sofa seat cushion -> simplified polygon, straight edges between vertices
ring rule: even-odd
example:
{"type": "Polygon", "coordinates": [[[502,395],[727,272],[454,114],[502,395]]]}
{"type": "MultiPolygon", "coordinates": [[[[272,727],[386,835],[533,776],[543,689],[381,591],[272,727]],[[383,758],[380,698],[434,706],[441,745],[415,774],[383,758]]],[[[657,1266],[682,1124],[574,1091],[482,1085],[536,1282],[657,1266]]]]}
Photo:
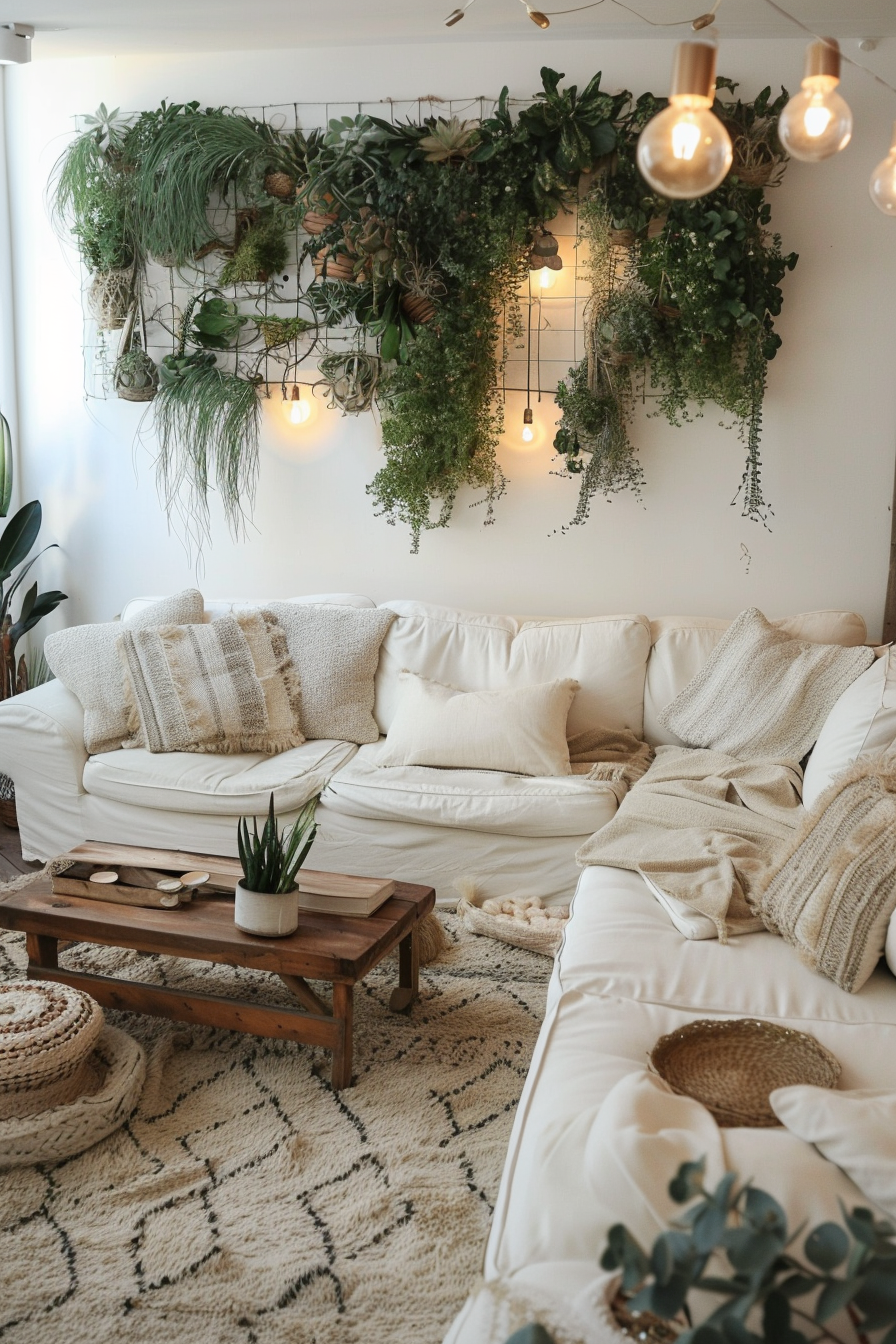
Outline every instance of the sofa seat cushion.
{"type": "Polygon", "coordinates": [[[234,816],[266,814],[272,791],[277,812],[285,812],[301,807],[356,750],[353,744],[328,740],[313,740],[272,757],[258,753],[219,755],[174,752],[154,755],[141,748],[108,752],[91,757],[85,765],[83,783],[87,793],[113,801],[168,811],[234,816]]]}
{"type": "MultiPolygon", "coordinates": [[[[657,1171],[655,1212],[634,1197],[625,1144],[646,1137],[617,1127],[618,1117],[600,1115],[612,1089],[631,1075],[647,1071],[647,1055],[660,1036],[684,1026],[696,1016],[693,1010],[571,992],[561,995],[545,1019],[515,1119],[485,1261],[485,1280],[510,1275],[535,1262],[581,1259],[599,1260],[610,1226],[621,1219],[649,1242],[669,1215],[665,1184],[675,1172],[679,1156],[699,1158],[706,1150],[706,1134],[687,1121],[676,1133],[673,1110],[692,1109],[695,1103],[670,1101],[670,1138],[682,1146],[679,1154],[670,1150],[657,1171]]],[[[717,1131],[724,1148],[724,1165],[776,1195],[786,1209],[792,1229],[802,1222],[841,1221],[838,1196],[851,1208],[868,1201],[835,1165],[786,1129],[729,1129],[717,1131]]],[[[807,1028],[842,1062],[842,1089],[868,1087],[872,1078],[889,1087],[896,1083],[896,1029],[889,1025],[862,1026],[820,1021],[807,1028]]],[[[805,1026],[786,1018],[781,1025],[805,1026]]],[[[644,946],[641,954],[649,958],[653,949],[644,946]]]]}
{"type": "Polygon", "coordinates": [[[570,990],[691,1009],[693,1016],[716,1012],[731,1016],[758,1016],[807,1022],[806,1031],[815,1032],[814,1023],[828,1021],[854,1025],[884,1023],[896,1028],[896,980],[883,961],[858,994],[848,994],[803,963],[796,951],[771,932],[748,933],[724,945],[715,940],[689,941],[682,936],[639,874],[595,865],[583,870],[572,905],[572,913],[551,985],[551,1000],[570,990]]]}
{"type": "Polygon", "coordinates": [[[432,768],[421,766],[380,767],[376,762],[381,746],[365,746],[333,777],[324,799],[330,811],[378,821],[399,821],[521,836],[574,836],[592,833],[611,820],[617,809],[616,795],[610,785],[578,776],[532,777],[488,771],[432,768]]]}

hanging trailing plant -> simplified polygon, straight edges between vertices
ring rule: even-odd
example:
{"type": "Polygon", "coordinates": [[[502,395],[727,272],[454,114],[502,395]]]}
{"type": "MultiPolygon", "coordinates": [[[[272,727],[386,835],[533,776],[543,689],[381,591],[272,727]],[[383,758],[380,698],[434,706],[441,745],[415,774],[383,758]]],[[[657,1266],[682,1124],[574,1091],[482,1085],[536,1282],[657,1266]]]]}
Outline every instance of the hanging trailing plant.
{"type": "MultiPolygon", "coordinates": [[[[194,317],[201,295],[193,300],[182,317],[180,338],[175,352],[164,358],[159,368],[159,388],[152,406],[153,425],[158,438],[157,481],[168,513],[180,511],[192,535],[199,543],[209,530],[208,494],[213,485],[217,488],[231,534],[238,537],[254,498],[258,467],[258,442],[261,414],[256,382],[218,367],[213,349],[186,350],[188,343],[208,333],[195,333],[203,311],[194,317]]],[[[222,315],[234,337],[241,324],[226,312],[222,315]]]]}
{"type": "MultiPolygon", "coordinates": [[[[665,202],[648,191],[635,166],[634,149],[642,127],[665,103],[646,93],[619,121],[619,151],[608,172],[596,182],[580,213],[580,227],[591,248],[592,298],[585,326],[590,350],[588,389],[594,404],[586,405],[584,374],[571,372],[569,383],[581,394],[573,400],[566,385],[558,399],[563,415],[554,444],[570,470],[583,472],[575,523],[584,522],[594,493],[610,494],[631,484],[633,477],[606,470],[610,462],[634,461],[630,440],[631,402],[626,400],[634,377],[646,377],[658,396],[659,413],[678,426],[712,401],[733,418],[748,453],[739,493],[744,517],[765,522],[769,510],[761,486],[760,440],[767,367],[781,343],[773,325],[784,301],[779,281],[797,262],[796,254],[783,254],[780,236],[769,231],[770,209],[763,196],[765,188],[780,181],[786,159],[775,132],[776,119],[788,96],[785,90],[773,101],[768,87],[752,102],[715,100],[714,111],[726,123],[736,148],[734,169],[719,189],[699,200],[665,202]],[[613,458],[581,471],[580,451],[604,454],[612,443],[613,458]],[[625,359],[623,372],[605,373],[617,357],[625,359]],[[591,424],[591,442],[580,432],[583,422],[591,424]],[[605,374],[594,378],[595,363],[602,361],[605,374]]],[[[720,77],[717,87],[733,94],[738,86],[720,77]]]]}

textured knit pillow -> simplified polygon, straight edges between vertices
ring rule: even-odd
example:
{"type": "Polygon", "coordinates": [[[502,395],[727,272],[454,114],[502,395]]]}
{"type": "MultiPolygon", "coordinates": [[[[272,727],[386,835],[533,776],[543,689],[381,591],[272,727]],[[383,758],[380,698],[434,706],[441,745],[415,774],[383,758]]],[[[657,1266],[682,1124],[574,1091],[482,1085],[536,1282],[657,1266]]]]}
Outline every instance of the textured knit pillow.
{"type": "Polygon", "coordinates": [[[284,629],[290,654],[300,679],[302,691],[302,731],[307,739],[333,739],[361,744],[376,742],[380,733],[373,715],[374,699],[374,682],[381,644],[396,615],[394,611],[383,609],[365,609],[332,605],[272,602],[267,607],[284,629]]]}
{"type": "Polygon", "coordinates": [[[758,915],[769,929],[797,948],[804,961],[848,992],[857,992],[872,974],[884,952],[889,923],[896,906],[896,759],[887,757],[863,761],[839,777],[807,814],[789,847],[755,897],[758,915]]]}
{"type": "Polygon", "coordinates": [[[719,641],[703,668],[658,716],[659,722],[690,746],[717,750],[744,760],[782,758],[798,761],[811,749],[834,703],[845,689],[875,660],[873,650],[864,647],[848,648],[794,640],[768,622],[761,612],[754,608],[742,611],[719,641]]]}
{"type": "Polygon", "coordinates": [[[377,766],[417,765],[499,771],[535,776],[571,775],[566,732],[568,712],[580,683],[570,679],[493,691],[464,691],[423,678],[406,670],[399,674],[400,699],[384,745],[376,757],[377,766]]]}
{"type": "Polygon", "coordinates": [[[150,752],[276,753],[302,744],[299,685],[281,628],[269,612],[251,612],[204,625],[166,626],[148,630],[123,630],[116,643],[127,677],[129,746],[146,746],[150,752]]]}
{"type": "Polygon", "coordinates": [[[123,629],[137,629],[167,624],[197,624],[203,621],[204,601],[199,590],[189,589],[151,605],[125,621],[82,625],[50,634],[45,641],[44,651],[49,667],[61,683],[78,698],[84,710],[84,744],[89,755],[118,749],[128,734],[124,674],[116,648],[116,640],[123,629]]]}

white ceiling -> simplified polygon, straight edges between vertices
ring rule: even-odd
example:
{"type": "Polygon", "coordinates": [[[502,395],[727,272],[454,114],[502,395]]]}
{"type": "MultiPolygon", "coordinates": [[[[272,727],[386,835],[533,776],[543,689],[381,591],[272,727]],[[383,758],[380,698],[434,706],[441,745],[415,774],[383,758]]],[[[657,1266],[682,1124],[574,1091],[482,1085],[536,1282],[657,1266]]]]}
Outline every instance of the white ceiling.
{"type": "MultiPolygon", "coordinates": [[[[443,21],[457,0],[315,0],[165,0],[0,0],[0,23],[18,21],[36,26],[33,59],[145,52],[231,50],[441,40],[456,42],[503,40],[551,42],[555,38],[671,37],[687,35],[689,27],[653,27],[612,0],[603,0],[583,12],[555,16],[549,32],[541,32],[528,22],[521,0],[476,0],[462,22],[447,30],[443,21]]],[[[845,39],[880,38],[896,34],[895,0],[783,0],[784,7],[813,31],[845,39]]],[[[721,0],[718,17],[720,33],[727,37],[800,37],[799,29],[778,14],[765,0],[721,0]]],[[[625,0],[640,14],[658,24],[686,20],[709,8],[713,0],[625,0]]],[[[541,3],[546,11],[566,9],[585,0],[530,0],[534,7],[541,3]]]]}

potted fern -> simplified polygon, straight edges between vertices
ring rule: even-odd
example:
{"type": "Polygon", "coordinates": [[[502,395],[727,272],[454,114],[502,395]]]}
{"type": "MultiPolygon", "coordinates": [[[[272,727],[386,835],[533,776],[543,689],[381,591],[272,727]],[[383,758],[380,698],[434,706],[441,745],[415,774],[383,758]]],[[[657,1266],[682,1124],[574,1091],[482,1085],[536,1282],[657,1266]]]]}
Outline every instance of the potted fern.
{"type": "Polygon", "coordinates": [[[272,792],[266,822],[259,836],[257,817],[253,821],[253,830],[251,835],[245,818],[241,818],[238,828],[238,851],[244,877],[235,888],[235,923],[243,932],[266,937],[280,937],[293,933],[298,926],[299,906],[298,872],[314,840],[317,828],[314,819],[319,794],[309,799],[292,828],[280,833],[274,813],[274,798],[272,792]]]}

